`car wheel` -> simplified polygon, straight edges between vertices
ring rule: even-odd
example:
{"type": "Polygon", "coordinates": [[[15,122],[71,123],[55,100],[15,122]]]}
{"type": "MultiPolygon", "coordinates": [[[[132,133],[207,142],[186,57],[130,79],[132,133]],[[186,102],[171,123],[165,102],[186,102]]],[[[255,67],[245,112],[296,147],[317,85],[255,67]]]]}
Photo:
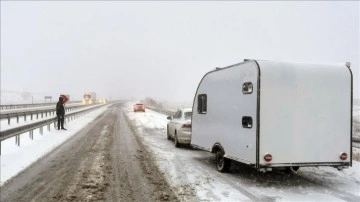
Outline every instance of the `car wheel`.
{"type": "Polygon", "coordinates": [[[175,144],[175,147],[179,148],[180,146],[180,142],[179,144],[178,139],[176,133],[175,134],[174,140],[175,144]]]}
{"type": "Polygon", "coordinates": [[[167,125],[167,139],[170,140],[171,140],[170,134],[169,133],[169,129],[167,125]]]}
{"type": "Polygon", "coordinates": [[[225,172],[229,170],[231,163],[231,161],[230,160],[225,158],[224,155],[224,154],[223,150],[219,149],[215,154],[215,158],[217,169],[220,172],[225,172]]]}

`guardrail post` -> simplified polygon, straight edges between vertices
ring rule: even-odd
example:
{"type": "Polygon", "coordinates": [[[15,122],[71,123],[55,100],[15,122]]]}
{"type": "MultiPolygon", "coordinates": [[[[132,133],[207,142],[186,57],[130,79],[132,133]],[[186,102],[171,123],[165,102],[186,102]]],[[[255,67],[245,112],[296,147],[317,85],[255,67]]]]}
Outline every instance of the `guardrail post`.
{"type": "Polygon", "coordinates": [[[17,114],[17,123],[19,123],[19,114],[17,114]]]}
{"type": "Polygon", "coordinates": [[[31,113],[31,120],[33,120],[33,113],[31,113]]]}
{"type": "Polygon", "coordinates": [[[20,146],[20,135],[16,135],[15,139],[15,143],[19,146],[20,146]]]}
{"type": "Polygon", "coordinates": [[[43,118],[43,112],[41,112],[41,118],[43,118]]]}
{"type": "Polygon", "coordinates": [[[8,125],[10,125],[10,115],[8,113],[8,125]]]}
{"type": "Polygon", "coordinates": [[[43,127],[40,127],[40,134],[43,135],[43,127]]]}
{"type": "Polygon", "coordinates": [[[24,122],[26,122],[26,116],[27,116],[24,112],[24,122]]]}
{"type": "Polygon", "coordinates": [[[32,141],[33,139],[33,130],[29,131],[29,136],[32,141]]]}

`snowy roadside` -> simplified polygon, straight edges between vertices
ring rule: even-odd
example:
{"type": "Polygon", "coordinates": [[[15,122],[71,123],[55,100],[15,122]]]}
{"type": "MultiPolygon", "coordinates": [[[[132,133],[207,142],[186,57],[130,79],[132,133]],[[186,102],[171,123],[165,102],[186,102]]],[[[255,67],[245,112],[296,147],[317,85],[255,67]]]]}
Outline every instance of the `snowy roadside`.
{"type": "Polygon", "coordinates": [[[66,131],[62,130],[55,130],[52,126],[50,131],[44,130],[43,136],[39,134],[39,129],[34,130],[34,139],[32,140],[29,138],[28,133],[21,134],[20,142],[20,146],[15,145],[15,138],[10,138],[5,140],[1,142],[1,153],[0,160],[1,166],[0,187],[8,180],[16,175],[20,172],[28,167],[51,151],[74,135],[106,110],[110,106],[105,106],[107,107],[102,107],[85,115],[78,119],[69,122],[64,126],[68,129],[66,131]]]}
{"type": "Polygon", "coordinates": [[[353,113],[353,137],[357,139],[358,140],[360,140],[360,104],[354,104],[353,113]]]}
{"type": "MultiPolygon", "coordinates": [[[[140,137],[153,155],[160,170],[163,173],[179,196],[181,200],[186,201],[198,200],[205,201],[241,201],[248,200],[305,201],[323,200],[328,201],[356,201],[360,199],[360,163],[353,160],[353,167],[340,171],[330,167],[321,167],[301,168],[297,173],[292,175],[276,172],[262,173],[250,168],[244,168],[240,165],[235,166],[231,173],[220,173],[216,170],[212,155],[207,152],[185,148],[175,148],[172,141],[166,140],[166,125],[168,121],[165,115],[149,110],[144,113],[134,113],[132,110],[132,103],[128,103],[123,109],[137,135],[140,137]]],[[[356,148],[354,152],[359,152],[356,148]]]]}
{"type": "MultiPolygon", "coordinates": [[[[21,116],[19,119],[19,123],[17,123],[16,118],[16,117],[11,118],[10,121],[10,125],[8,124],[8,120],[6,119],[1,120],[0,123],[0,131],[2,131],[18,127],[26,125],[31,124],[45,120],[57,118],[55,114],[43,115],[43,117],[40,117],[42,115],[39,115],[39,118],[38,117],[37,119],[35,114],[32,121],[30,115],[27,115],[26,120],[25,122],[24,117],[25,116],[21,116]]],[[[71,111],[67,112],[67,114],[73,113],[77,112],[82,111],[85,109],[88,109],[96,106],[90,106],[88,107],[84,107],[84,108],[71,111]]],[[[2,112],[3,114],[3,111],[2,112]]]]}
{"type": "MultiPolygon", "coordinates": [[[[360,139],[360,100],[356,100],[354,101],[353,110],[353,137],[357,137],[355,138],[360,139]]],[[[353,148],[353,159],[360,161],[360,148],[353,148]]]]}

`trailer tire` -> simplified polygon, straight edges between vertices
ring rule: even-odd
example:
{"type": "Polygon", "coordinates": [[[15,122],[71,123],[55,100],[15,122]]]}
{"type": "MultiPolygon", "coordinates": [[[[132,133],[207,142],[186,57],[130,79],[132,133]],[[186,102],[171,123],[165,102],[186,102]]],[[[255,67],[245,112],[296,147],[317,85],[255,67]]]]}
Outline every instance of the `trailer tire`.
{"type": "Polygon", "coordinates": [[[299,166],[294,166],[292,167],[291,167],[294,172],[295,170],[295,172],[299,170],[299,166]]]}
{"type": "Polygon", "coordinates": [[[285,170],[287,174],[288,172],[289,174],[293,172],[295,172],[299,170],[299,166],[295,166],[291,167],[287,167],[285,170]]]}
{"type": "Polygon", "coordinates": [[[220,172],[227,172],[229,170],[231,163],[231,161],[230,160],[225,158],[224,155],[224,151],[222,149],[218,149],[220,150],[217,150],[215,154],[215,158],[217,169],[220,172]]]}

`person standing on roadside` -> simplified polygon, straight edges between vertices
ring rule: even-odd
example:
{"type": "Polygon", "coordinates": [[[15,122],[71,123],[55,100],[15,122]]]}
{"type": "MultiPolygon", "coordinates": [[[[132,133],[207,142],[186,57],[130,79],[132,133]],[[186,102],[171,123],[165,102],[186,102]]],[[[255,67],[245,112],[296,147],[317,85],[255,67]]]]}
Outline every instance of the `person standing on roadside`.
{"type": "Polygon", "coordinates": [[[58,130],[60,130],[60,126],[62,130],[67,130],[64,127],[64,121],[65,111],[63,97],[59,97],[59,101],[57,102],[56,109],[56,113],[58,120],[58,130]]]}

